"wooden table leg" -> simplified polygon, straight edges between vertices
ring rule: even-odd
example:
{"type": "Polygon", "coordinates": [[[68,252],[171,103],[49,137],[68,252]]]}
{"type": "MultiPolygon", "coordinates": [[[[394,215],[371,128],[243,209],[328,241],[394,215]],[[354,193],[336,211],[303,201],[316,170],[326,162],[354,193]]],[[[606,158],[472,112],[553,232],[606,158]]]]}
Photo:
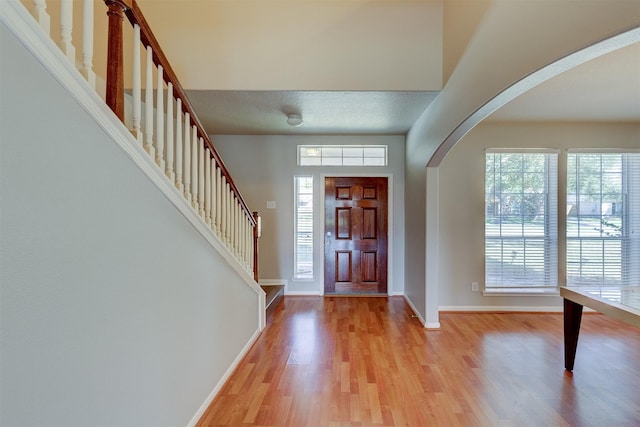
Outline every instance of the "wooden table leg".
{"type": "Polygon", "coordinates": [[[567,299],[564,299],[564,341],[565,363],[565,368],[568,372],[573,370],[580,328],[583,306],[567,299]]]}

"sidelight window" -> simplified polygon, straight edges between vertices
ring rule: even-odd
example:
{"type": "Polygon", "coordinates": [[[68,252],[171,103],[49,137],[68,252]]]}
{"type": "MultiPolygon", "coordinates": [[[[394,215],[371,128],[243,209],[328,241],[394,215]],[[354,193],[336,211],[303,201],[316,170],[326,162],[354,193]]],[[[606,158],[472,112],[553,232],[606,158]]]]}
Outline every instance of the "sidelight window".
{"type": "Polygon", "coordinates": [[[294,278],[299,279],[313,279],[313,176],[295,176],[295,222],[294,263],[295,265],[294,278]]]}

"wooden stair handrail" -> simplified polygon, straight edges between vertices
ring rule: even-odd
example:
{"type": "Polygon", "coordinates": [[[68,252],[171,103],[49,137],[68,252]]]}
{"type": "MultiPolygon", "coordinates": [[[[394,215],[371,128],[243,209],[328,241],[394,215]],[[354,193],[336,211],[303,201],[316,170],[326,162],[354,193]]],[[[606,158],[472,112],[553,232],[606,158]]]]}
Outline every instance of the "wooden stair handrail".
{"type": "Polygon", "coordinates": [[[103,0],[109,8],[109,35],[107,85],[107,104],[122,121],[124,114],[124,85],[122,61],[122,28],[117,25],[116,20],[124,13],[133,27],[136,23],[140,27],[141,43],[152,48],[153,61],[156,66],[161,65],[164,70],[163,78],[165,83],[172,83],[176,98],[181,99],[184,110],[189,113],[191,124],[196,126],[200,137],[202,137],[230,187],[243,208],[245,215],[255,228],[256,221],[252,212],[249,208],[232,178],[209,136],[205,130],[176,75],[135,0],[103,0]],[[117,51],[111,52],[113,42],[117,51]],[[120,52],[118,57],[117,52],[118,48],[120,52]],[[112,74],[108,72],[113,69],[112,74]],[[110,63],[115,60],[115,64],[110,63]]]}

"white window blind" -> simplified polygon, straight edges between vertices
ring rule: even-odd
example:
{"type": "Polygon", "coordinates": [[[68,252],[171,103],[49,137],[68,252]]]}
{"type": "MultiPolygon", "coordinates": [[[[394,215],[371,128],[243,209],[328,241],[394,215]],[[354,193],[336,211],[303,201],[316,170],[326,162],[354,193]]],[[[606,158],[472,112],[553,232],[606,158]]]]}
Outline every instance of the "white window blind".
{"type": "Polygon", "coordinates": [[[568,152],[567,166],[567,285],[640,285],[640,153],[605,152],[568,152]]]}
{"type": "Polygon", "coordinates": [[[296,176],[295,179],[295,238],[294,253],[295,271],[294,275],[296,279],[313,279],[313,176],[296,176]]]}
{"type": "Polygon", "coordinates": [[[515,152],[487,151],[486,156],[485,207],[485,290],[495,290],[521,288],[557,287],[557,152],[515,152]]]}

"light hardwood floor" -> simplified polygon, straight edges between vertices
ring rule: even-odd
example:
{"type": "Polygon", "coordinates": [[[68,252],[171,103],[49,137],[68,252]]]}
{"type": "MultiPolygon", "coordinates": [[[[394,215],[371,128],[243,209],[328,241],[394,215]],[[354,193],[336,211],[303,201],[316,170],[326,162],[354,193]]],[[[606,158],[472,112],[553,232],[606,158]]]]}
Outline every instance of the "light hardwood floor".
{"type": "Polygon", "coordinates": [[[286,297],[274,313],[259,339],[200,420],[199,426],[533,426],[640,426],[640,330],[598,314],[583,316],[574,373],[566,372],[563,367],[563,326],[561,314],[440,313],[441,330],[425,331],[401,297],[286,297]]]}

